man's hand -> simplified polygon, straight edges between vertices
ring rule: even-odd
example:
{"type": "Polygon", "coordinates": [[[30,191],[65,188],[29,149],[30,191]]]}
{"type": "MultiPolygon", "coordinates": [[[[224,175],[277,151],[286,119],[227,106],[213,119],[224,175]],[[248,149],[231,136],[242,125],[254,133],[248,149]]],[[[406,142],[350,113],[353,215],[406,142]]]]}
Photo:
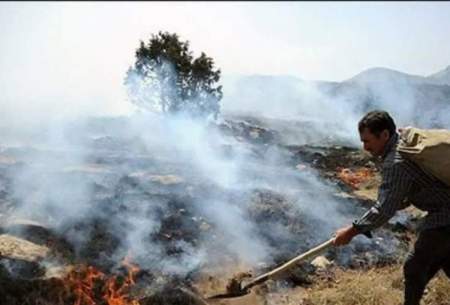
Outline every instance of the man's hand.
{"type": "Polygon", "coordinates": [[[358,234],[357,230],[352,226],[348,226],[340,229],[336,231],[335,236],[333,243],[336,246],[340,246],[348,244],[352,239],[352,238],[358,234]]]}

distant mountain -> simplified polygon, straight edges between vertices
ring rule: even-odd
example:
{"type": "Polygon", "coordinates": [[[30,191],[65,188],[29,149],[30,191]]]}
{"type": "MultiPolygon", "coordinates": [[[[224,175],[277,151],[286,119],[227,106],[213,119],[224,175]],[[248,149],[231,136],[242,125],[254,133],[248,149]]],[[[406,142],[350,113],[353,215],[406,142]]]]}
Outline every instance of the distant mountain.
{"type": "Polygon", "coordinates": [[[443,84],[450,85],[450,66],[448,66],[448,67],[438,72],[427,77],[427,79],[433,80],[435,84],[443,84]]]}
{"type": "Polygon", "coordinates": [[[416,85],[421,84],[446,85],[450,85],[450,65],[448,67],[436,73],[430,75],[426,77],[425,76],[415,75],[405,73],[391,69],[378,67],[369,69],[364,71],[345,81],[346,82],[350,82],[363,84],[372,83],[388,82],[393,83],[412,84],[416,85]]]}
{"type": "Polygon", "coordinates": [[[423,127],[440,126],[450,129],[450,66],[445,69],[429,76],[413,75],[390,69],[377,67],[366,70],[345,81],[340,82],[310,81],[290,76],[257,75],[247,76],[235,76],[232,82],[224,83],[223,111],[233,113],[242,112],[253,113],[274,118],[301,118],[329,121],[341,121],[346,119],[344,113],[351,114],[357,117],[370,110],[377,109],[385,109],[398,118],[400,124],[416,124],[423,127]]]}
{"type": "Polygon", "coordinates": [[[361,114],[374,109],[385,109],[396,117],[401,124],[414,124],[420,126],[429,128],[434,127],[450,128],[450,81],[450,70],[449,68],[427,77],[409,74],[385,68],[372,68],[360,73],[348,80],[340,83],[331,93],[330,96],[351,106],[354,111],[361,114]]]}
{"type": "Polygon", "coordinates": [[[361,83],[362,84],[373,83],[388,82],[392,83],[415,84],[421,84],[426,83],[430,84],[435,83],[434,79],[428,78],[422,76],[409,74],[386,68],[377,67],[366,70],[360,73],[345,82],[361,83]]]}

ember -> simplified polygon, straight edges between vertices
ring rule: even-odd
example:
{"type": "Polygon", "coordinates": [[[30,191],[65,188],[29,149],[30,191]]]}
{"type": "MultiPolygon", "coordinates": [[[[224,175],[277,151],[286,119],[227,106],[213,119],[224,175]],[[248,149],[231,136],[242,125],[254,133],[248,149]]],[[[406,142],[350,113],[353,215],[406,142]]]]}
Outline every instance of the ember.
{"type": "Polygon", "coordinates": [[[374,176],[374,172],[371,169],[364,167],[354,170],[352,170],[348,168],[342,168],[338,167],[337,170],[338,171],[337,176],[340,179],[346,184],[353,188],[354,189],[359,189],[361,185],[362,184],[374,176]]]}

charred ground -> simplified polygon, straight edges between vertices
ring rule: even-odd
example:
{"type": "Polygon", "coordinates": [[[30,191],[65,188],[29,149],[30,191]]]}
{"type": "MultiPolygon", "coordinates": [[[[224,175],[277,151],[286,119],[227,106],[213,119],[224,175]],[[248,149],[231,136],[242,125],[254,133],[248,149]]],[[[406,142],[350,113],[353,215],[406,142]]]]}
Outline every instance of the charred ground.
{"type": "MultiPolygon", "coordinates": [[[[175,159],[141,147],[129,139],[108,135],[92,139],[89,152],[82,160],[69,166],[39,169],[29,176],[29,169],[43,159],[61,160],[70,152],[32,147],[2,147],[0,158],[0,214],[1,218],[0,253],[1,257],[0,274],[1,304],[123,304],[205,304],[204,296],[224,291],[227,280],[236,274],[244,272],[254,276],[267,271],[329,238],[339,224],[358,217],[374,202],[379,178],[377,161],[358,149],[343,145],[337,146],[328,138],[317,144],[297,144],[283,136],[283,129],[271,127],[259,119],[233,117],[208,127],[235,142],[215,145],[213,151],[225,160],[244,156],[238,182],[231,186],[218,183],[214,171],[201,172],[184,158],[175,159]],[[42,195],[32,181],[42,182],[49,175],[55,180],[78,186],[80,180],[89,195],[78,198],[87,206],[94,206],[80,217],[69,217],[63,222],[54,221],[58,205],[41,205],[49,210],[41,211],[37,217],[20,210],[26,200],[39,200],[32,196],[24,196],[17,191],[17,184],[23,183],[30,187],[27,194],[42,195]],[[236,249],[245,246],[247,239],[230,233],[221,219],[239,215],[251,224],[245,231],[261,241],[267,253],[247,253],[243,256],[236,249]],[[129,258],[134,265],[122,264],[129,258]]],[[[232,304],[273,304],[275,295],[289,295],[297,290],[333,281],[337,269],[366,270],[371,268],[395,266],[407,251],[420,215],[406,211],[400,214],[375,234],[372,240],[361,237],[349,246],[328,251],[321,259],[300,265],[278,281],[265,283],[244,300],[226,301],[232,304]]],[[[51,196],[41,201],[53,201],[55,197],[51,196]]],[[[50,186],[44,190],[60,191],[50,186]]],[[[79,204],[73,200],[66,204],[79,204]]]]}

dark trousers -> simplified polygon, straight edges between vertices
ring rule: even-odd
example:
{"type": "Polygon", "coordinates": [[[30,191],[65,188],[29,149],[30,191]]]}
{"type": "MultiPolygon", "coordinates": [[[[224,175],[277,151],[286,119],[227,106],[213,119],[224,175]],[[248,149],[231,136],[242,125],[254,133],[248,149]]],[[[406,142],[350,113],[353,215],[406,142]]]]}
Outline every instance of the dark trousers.
{"type": "Polygon", "coordinates": [[[409,253],[404,266],[405,288],[404,305],[419,305],[426,286],[436,273],[442,268],[449,279],[450,277],[450,226],[441,228],[430,229],[420,232],[413,250],[409,253]]]}

